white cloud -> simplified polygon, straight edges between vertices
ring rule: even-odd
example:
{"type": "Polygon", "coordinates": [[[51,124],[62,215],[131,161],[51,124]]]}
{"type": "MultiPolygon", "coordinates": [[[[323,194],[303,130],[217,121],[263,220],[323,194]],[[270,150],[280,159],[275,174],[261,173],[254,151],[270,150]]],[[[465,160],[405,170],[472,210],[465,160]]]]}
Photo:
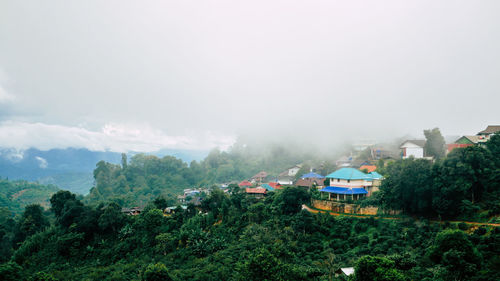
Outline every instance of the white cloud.
{"type": "Polygon", "coordinates": [[[231,136],[218,135],[211,132],[193,132],[185,136],[169,136],[162,131],[154,128],[146,124],[139,125],[133,125],[110,123],[104,125],[100,131],[93,131],[83,128],[58,125],[53,125],[41,123],[32,123],[12,121],[0,122],[0,147],[4,147],[20,149],[27,149],[32,147],[44,150],[55,148],[65,148],[69,147],[84,148],[95,151],[106,151],[125,152],[129,151],[146,152],[153,152],[162,149],[178,149],[205,150],[217,147],[223,150],[228,149],[235,141],[235,137],[231,136]]]}
{"type": "Polygon", "coordinates": [[[18,162],[24,159],[24,150],[20,149],[12,148],[13,147],[6,149],[2,149],[0,150],[0,154],[3,158],[7,159],[12,162],[18,162]]]}
{"type": "Polygon", "coordinates": [[[46,169],[48,167],[48,163],[46,159],[45,159],[41,157],[37,156],[35,157],[36,159],[39,163],[39,167],[42,169],[46,169]]]}
{"type": "Polygon", "coordinates": [[[2,85],[0,83],[0,104],[10,102],[14,100],[14,96],[8,93],[2,85]]]}

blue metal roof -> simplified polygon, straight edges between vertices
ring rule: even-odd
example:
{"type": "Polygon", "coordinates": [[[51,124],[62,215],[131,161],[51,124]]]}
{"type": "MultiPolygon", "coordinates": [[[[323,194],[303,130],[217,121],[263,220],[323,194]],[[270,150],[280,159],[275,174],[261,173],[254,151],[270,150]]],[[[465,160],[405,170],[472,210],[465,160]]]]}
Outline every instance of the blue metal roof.
{"type": "Polygon", "coordinates": [[[326,192],[338,194],[346,194],[350,195],[357,194],[367,194],[368,192],[363,188],[352,188],[342,187],[328,186],[330,187],[326,187],[320,190],[322,192],[326,192]]]}
{"type": "Polygon", "coordinates": [[[371,172],[370,175],[371,175],[373,179],[382,179],[383,177],[383,176],[375,171],[373,172],[371,172]]]}
{"type": "Polygon", "coordinates": [[[352,168],[342,168],[326,176],[328,178],[340,179],[351,180],[372,180],[372,177],[356,169],[352,168]]]}
{"type": "Polygon", "coordinates": [[[305,174],[300,177],[303,178],[318,178],[322,179],[325,178],[325,177],[319,174],[312,172],[305,174]]]}
{"type": "Polygon", "coordinates": [[[266,183],[267,184],[262,184],[261,187],[264,188],[269,191],[274,191],[274,188],[273,187],[266,183]]]}

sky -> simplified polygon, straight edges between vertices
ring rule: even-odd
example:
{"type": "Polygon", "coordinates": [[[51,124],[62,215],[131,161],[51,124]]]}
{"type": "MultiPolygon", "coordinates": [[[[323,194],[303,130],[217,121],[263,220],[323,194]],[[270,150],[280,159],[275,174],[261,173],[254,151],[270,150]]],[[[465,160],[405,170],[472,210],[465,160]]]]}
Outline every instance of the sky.
{"type": "Polygon", "coordinates": [[[423,1],[298,1],[294,0],[214,1],[18,1],[1,0],[0,5],[0,147],[39,148],[85,147],[93,150],[134,151],[152,151],[164,148],[194,149],[227,148],[241,135],[247,135],[328,143],[349,139],[376,139],[407,135],[422,136],[422,130],[439,127],[444,135],[473,135],[490,124],[500,124],[500,16],[500,1],[423,1]]]}

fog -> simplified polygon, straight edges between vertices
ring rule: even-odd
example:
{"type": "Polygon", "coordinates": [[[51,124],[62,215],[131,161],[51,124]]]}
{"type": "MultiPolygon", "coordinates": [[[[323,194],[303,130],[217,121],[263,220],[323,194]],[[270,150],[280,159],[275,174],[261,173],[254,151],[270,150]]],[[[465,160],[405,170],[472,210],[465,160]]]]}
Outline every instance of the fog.
{"type": "Polygon", "coordinates": [[[357,139],[386,140],[407,135],[422,136],[422,129],[439,127],[444,135],[474,134],[488,125],[500,123],[500,52],[500,1],[231,1],[0,1],[0,146],[40,147],[46,149],[56,147],[79,146],[102,150],[151,150],[163,148],[204,149],[211,147],[228,148],[239,136],[251,136],[255,139],[302,142],[318,146],[338,144],[357,139]],[[110,126],[120,130],[109,132],[110,126]]]}

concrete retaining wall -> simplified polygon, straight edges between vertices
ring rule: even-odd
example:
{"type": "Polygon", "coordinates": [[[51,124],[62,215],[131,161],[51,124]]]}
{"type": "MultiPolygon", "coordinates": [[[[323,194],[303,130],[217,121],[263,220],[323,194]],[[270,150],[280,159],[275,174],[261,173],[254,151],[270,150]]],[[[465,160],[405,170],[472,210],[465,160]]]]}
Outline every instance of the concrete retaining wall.
{"type": "Polygon", "coordinates": [[[336,201],[318,200],[312,199],[312,206],[317,209],[332,211],[338,213],[354,214],[373,215],[382,214],[397,215],[402,212],[398,210],[382,210],[377,207],[369,206],[371,207],[363,207],[363,208],[358,205],[354,204],[341,203],[336,201]]]}

